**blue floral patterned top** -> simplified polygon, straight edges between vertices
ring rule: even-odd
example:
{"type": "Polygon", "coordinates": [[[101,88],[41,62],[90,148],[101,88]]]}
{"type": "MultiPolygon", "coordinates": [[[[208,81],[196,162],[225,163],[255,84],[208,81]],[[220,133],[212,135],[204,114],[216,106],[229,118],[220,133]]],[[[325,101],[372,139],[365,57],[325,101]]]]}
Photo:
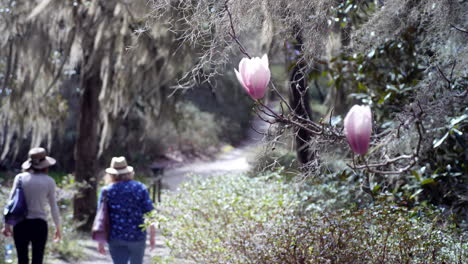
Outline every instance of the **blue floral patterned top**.
{"type": "Polygon", "coordinates": [[[146,232],[142,230],[141,226],[144,222],[143,215],[154,209],[153,204],[149,197],[149,194],[144,184],[133,180],[128,181],[123,181],[111,184],[102,188],[99,200],[99,205],[103,190],[107,189],[107,197],[110,220],[110,236],[109,240],[137,241],[146,240],[146,232]]]}

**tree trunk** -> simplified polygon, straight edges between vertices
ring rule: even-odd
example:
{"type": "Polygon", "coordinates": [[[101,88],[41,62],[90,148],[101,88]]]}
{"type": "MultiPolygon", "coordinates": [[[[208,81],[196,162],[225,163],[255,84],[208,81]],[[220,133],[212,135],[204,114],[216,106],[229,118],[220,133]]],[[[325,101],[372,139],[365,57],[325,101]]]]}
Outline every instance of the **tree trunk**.
{"type": "MultiPolygon", "coordinates": [[[[295,65],[291,74],[290,81],[290,103],[296,115],[306,119],[311,119],[311,111],[309,103],[309,95],[307,89],[307,83],[306,79],[307,77],[305,73],[306,66],[304,62],[300,62],[295,65]]],[[[311,139],[313,135],[306,130],[298,128],[296,131],[295,141],[296,145],[296,150],[298,159],[302,164],[306,164],[314,159],[313,152],[310,148],[308,143],[311,139]]]]}
{"type": "Polygon", "coordinates": [[[74,219],[80,222],[79,230],[84,231],[90,231],[96,211],[97,199],[96,195],[97,185],[97,165],[98,139],[99,109],[99,101],[98,97],[101,89],[102,83],[99,70],[82,72],[81,81],[81,88],[83,92],[81,97],[80,108],[80,113],[78,129],[78,136],[75,147],[75,178],[78,188],[77,193],[74,198],[74,219]]]}
{"type": "Polygon", "coordinates": [[[75,179],[77,186],[77,192],[74,198],[73,218],[80,223],[78,227],[79,231],[90,231],[96,213],[97,201],[97,166],[99,146],[100,107],[99,96],[102,88],[103,82],[101,78],[101,70],[102,62],[108,49],[114,49],[106,46],[110,43],[112,46],[114,43],[113,39],[98,39],[97,36],[104,36],[116,5],[117,1],[101,1],[92,2],[93,7],[81,10],[84,12],[75,16],[81,38],[81,46],[83,50],[83,54],[80,71],[80,86],[81,90],[80,103],[80,110],[78,128],[78,134],[75,146],[75,179]]]}
{"type": "MultiPolygon", "coordinates": [[[[299,116],[306,119],[311,119],[311,111],[309,103],[309,94],[307,90],[307,77],[306,70],[307,66],[301,57],[293,68],[290,78],[290,104],[294,111],[295,115],[299,116]]],[[[296,131],[295,139],[296,149],[298,159],[302,164],[306,164],[314,159],[313,152],[309,147],[309,143],[313,135],[308,131],[299,128],[296,131]]],[[[294,50],[301,51],[303,42],[299,28],[299,26],[294,27],[296,41],[294,44],[294,50]]]]}

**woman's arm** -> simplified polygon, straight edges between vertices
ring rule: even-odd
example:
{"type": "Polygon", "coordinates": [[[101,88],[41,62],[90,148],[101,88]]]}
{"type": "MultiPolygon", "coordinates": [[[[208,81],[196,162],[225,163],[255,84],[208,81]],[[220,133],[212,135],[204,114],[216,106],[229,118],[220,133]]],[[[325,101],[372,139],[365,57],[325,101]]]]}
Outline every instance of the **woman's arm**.
{"type": "Polygon", "coordinates": [[[2,227],[2,232],[4,236],[8,237],[12,236],[12,230],[10,225],[5,223],[3,229],[2,227]]]}
{"type": "Polygon", "coordinates": [[[19,175],[16,175],[15,179],[14,180],[12,188],[11,188],[9,197],[8,201],[11,200],[12,197],[14,193],[17,186],[17,182],[18,182],[19,175]]]}
{"type": "Polygon", "coordinates": [[[61,240],[61,234],[60,217],[59,210],[56,199],[56,186],[55,182],[51,177],[50,186],[48,196],[49,203],[51,210],[52,216],[55,226],[56,231],[54,237],[54,241],[56,241],[57,242],[61,240]]]}
{"type": "MultiPolygon", "coordinates": [[[[12,229],[11,225],[4,223],[2,230],[3,235],[7,237],[12,236],[12,229]]],[[[7,201],[8,202],[10,201],[15,191],[17,184],[19,176],[20,175],[16,175],[15,179],[14,179],[12,188],[11,188],[9,197],[7,201]]]]}
{"type": "MultiPolygon", "coordinates": [[[[98,244],[97,249],[100,254],[105,255],[106,255],[105,243],[98,242],[98,244]]],[[[99,193],[97,201],[97,209],[98,211],[101,205],[101,200],[103,197],[103,195],[105,187],[103,187],[99,193]]]]}
{"type": "MultiPolygon", "coordinates": [[[[154,206],[152,201],[150,198],[149,193],[147,188],[142,183],[143,187],[143,196],[142,198],[144,213],[148,213],[153,210],[154,210],[154,206]]],[[[152,251],[155,247],[155,243],[156,229],[154,225],[155,224],[151,224],[149,228],[150,238],[150,247],[152,251]]]]}
{"type": "Polygon", "coordinates": [[[155,241],[156,233],[156,229],[153,223],[152,225],[151,223],[150,228],[150,247],[152,251],[154,249],[156,244],[155,241]]]}

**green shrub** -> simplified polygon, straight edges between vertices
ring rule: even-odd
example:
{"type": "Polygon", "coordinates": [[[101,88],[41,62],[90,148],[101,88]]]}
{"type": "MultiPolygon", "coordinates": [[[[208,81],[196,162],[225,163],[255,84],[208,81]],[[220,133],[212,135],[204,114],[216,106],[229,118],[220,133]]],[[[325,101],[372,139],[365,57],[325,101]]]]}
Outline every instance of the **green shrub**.
{"type": "MultiPolygon", "coordinates": [[[[5,248],[6,244],[10,244],[14,245],[13,238],[8,238],[6,237],[2,234],[0,234],[0,264],[4,264],[5,248]]],[[[2,207],[1,206],[2,210],[6,204],[8,200],[10,189],[0,185],[0,201],[3,201],[1,205],[2,207]]],[[[16,255],[13,255],[12,258],[16,260],[16,255]]],[[[4,223],[1,224],[2,228],[3,228],[4,223]]],[[[3,214],[2,216],[2,222],[3,220],[3,214]]]]}
{"type": "Polygon", "coordinates": [[[221,128],[219,122],[215,122],[215,118],[214,114],[202,111],[193,104],[188,102],[185,102],[176,104],[176,112],[174,114],[175,118],[174,123],[178,137],[178,140],[180,145],[180,149],[185,152],[189,152],[202,149],[205,150],[214,145],[215,146],[220,143],[221,128]],[[193,134],[195,130],[197,134],[193,134]]]}
{"type": "Polygon", "coordinates": [[[313,215],[286,215],[281,222],[272,225],[260,226],[255,235],[240,236],[230,242],[230,243],[238,246],[233,248],[237,253],[247,257],[245,262],[239,261],[234,263],[462,263],[468,256],[466,252],[468,244],[460,241],[446,230],[438,229],[436,224],[423,222],[418,218],[411,217],[411,213],[400,207],[384,206],[377,206],[367,210],[348,211],[344,210],[333,213],[325,213],[313,215]]]}
{"type": "Polygon", "coordinates": [[[300,165],[296,158],[296,154],[285,148],[280,146],[260,146],[254,150],[255,154],[248,157],[248,161],[252,168],[250,172],[249,172],[251,176],[255,177],[260,174],[261,175],[265,173],[272,173],[272,172],[281,174],[287,180],[291,180],[301,174],[300,165]]]}
{"type": "Polygon", "coordinates": [[[193,260],[197,263],[436,263],[462,263],[468,256],[468,245],[466,238],[440,223],[417,209],[411,210],[391,205],[375,205],[367,209],[345,210],[315,213],[304,211],[295,185],[282,182],[279,175],[273,173],[267,176],[252,178],[242,175],[224,175],[203,179],[198,179],[182,185],[179,192],[166,198],[162,210],[150,217],[150,222],[158,222],[166,238],[173,257],[193,260]]]}
{"type": "Polygon", "coordinates": [[[224,263],[231,258],[232,248],[228,243],[240,235],[239,227],[246,228],[248,233],[254,233],[256,228],[261,225],[279,221],[278,217],[292,212],[298,203],[294,198],[294,192],[286,185],[280,184],[275,180],[276,184],[269,184],[265,178],[252,178],[242,175],[221,175],[202,180],[198,178],[182,185],[181,191],[172,196],[164,202],[163,214],[154,214],[152,221],[159,222],[164,234],[169,237],[167,244],[172,249],[174,254],[203,263],[224,263]]]}
{"type": "MultiPolygon", "coordinates": [[[[55,228],[51,219],[49,221],[49,233],[48,235],[49,239],[47,245],[47,250],[46,254],[49,259],[60,259],[72,263],[76,262],[78,260],[83,258],[83,249],[82,245],[79,245],[80,234],[76,230],[77,223],[74,223],[72,218],[71,207],[66,208],[62,207],[61,225],[62,231],[62,240],[57,243],[53,242],[55,232],[55,228]]],[[[60,202],[60,200],[59,203],[64,204],[60,202]]]]}
{"type": "Polygon", "coordinates": [[[77,240],[81,239],[81,235],[76,231],[79,223],[73,221],[73,197],[77,190],[74,178],[71,174],[61,174],[57,173],[55,179],[57,183],[57,200],[61,216],[62,240],[58,243],[54,243],[53,239],[55,232],[55,227],[49,213],[48,223],[49,221],[49,240],[47,246],[47,252],[46,256],[50,259],[60,259],[70,263],[74,263],[83,257],[83,245],[79,245],[77,240]]]}

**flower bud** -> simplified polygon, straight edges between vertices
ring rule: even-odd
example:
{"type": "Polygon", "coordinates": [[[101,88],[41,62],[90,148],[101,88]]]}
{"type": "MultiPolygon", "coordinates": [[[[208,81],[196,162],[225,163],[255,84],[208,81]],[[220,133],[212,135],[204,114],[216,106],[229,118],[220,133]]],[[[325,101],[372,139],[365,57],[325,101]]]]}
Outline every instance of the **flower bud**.
{"type": "Polygon", "coordinates": [[[368,151],[370,141],[370,137],[372,132],[372,116],[370,107],[366,106],[354,105],[347,114],[344,120],[344,129],[347,140],[353,151],[358,154],[363,155],[368,151]]]}
{"type": "Polygon", "coordinates": [[[239,71],[235,70],[236,75],[239,81],[244,88],[250,96],[254,99],[259,99],[264,97],[266,89],[270,80],[271,73],[270,73],[267,54],[266,54],[261,58],[257,57],[251,58],[253,59],[244,58],[240,61],[239,66],[239,71]]]}

